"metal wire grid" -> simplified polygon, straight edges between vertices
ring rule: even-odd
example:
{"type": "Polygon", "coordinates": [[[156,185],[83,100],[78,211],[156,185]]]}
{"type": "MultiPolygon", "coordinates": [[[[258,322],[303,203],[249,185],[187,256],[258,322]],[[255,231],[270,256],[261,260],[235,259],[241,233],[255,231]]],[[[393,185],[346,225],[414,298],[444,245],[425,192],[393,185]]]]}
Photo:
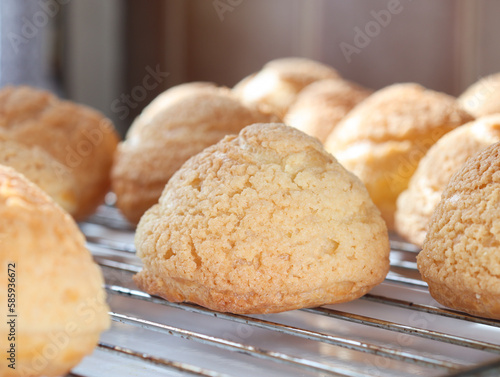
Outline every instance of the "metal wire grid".
{"type": "MultiPolygon", "coordinates": [[[[133,301],[133,306],[148,305],[161,317],[163,311],[173,309],[184,312],[186,316],[195,315],[194,322],[203,316],[209,330],[215,320],[239,324],[265,331],[267,336],[285,336],[315,344],[332,346],[349,351],[348,357],[335,357],[339,352],[333,352],[333,357],[323,358],[300,356],[299,349],[285,352],[240,341],[236,341],[204,331],[172,325],[158,320],[150,320],[139,314],[120,313],[111,303],[113,321],[123,326],[131,326],[148,332],[150,337],[182,338],[193,344],[209,345],[208,351],[217,349],[229,352],[230,357],[244,355],[251,358],[248,363],[269,362],[290,372],[286,375],[317,375],[361,376],[380,375],[426,375],[453,376],[500,375],[500,321],[479,318],[437,306],[429,297],[425,282],[420,280],[415,264],[416,247],[396,239],[391,240],[391,270],[381,288],[375,293],[368,294],[356,301],[362,302],[362,312],[340,310],[342,305],[328,306],[288,312],[289,317],[307,316],[324,325],[318,330],[286,323],[278,315],[250,316],[221,313],[190,304],[171,303],[135,289],[130,277],[140,270],[140,264],[134,255],[134,247],[131,242],[133,231],[113,207],[103,206],[89,222],[80,224],[96,261],[102,266],[106,280],[106,290],[110,299],[121,298],[133,301]],[[438,325],[448,331],[394,322],[390,314],[394,311],[417,313],[437,319],[438,325]],[[424,352],[421,347],[402,346],[396,342],[383,342],[397,334],[424,339],[423,347],[440,341],[437,349],[443,352],[424,352]],[[346,323],[350,326],[358,326],[357,334],[372,330],[384,340],[373,339],[373,334],[366,338],[336,333],[333,329],[338,328],[338,323],[346,323]],[[391,296],[390,287],[396,287],[404,295],[416,292],[426,295],[428,304],[424,304],[391,296]],[[360,353],[370,358],[372,366],[373,360],[386,360],[379,368],[365,368],[354,355],[360,353]],[[465,354],[475,354],[471,360],[464,361],[459,357],[450,357],[449,353],[465,354]],[[470,330],[465,337],[455,330],[472,326],[472,337],[470,330]],[[382,315],[365,315],[377,309],[382,315]],[[484,334],[492,334],[488,338],[484,341],[484,334]]],[[[206,376],[239,376],[242,370],[230,370],[229,374],[197,365],[196,359],[189,363],[174,360],[127,346],[100,341],[97,350],[125,359],[129,359],[176,374],[206,376]]],[[[86,376],[85,372],[78,371],[73,376],[86,376]]],[[[162,355],[168,354],[168,341],[165,347],[162,355]]]]}

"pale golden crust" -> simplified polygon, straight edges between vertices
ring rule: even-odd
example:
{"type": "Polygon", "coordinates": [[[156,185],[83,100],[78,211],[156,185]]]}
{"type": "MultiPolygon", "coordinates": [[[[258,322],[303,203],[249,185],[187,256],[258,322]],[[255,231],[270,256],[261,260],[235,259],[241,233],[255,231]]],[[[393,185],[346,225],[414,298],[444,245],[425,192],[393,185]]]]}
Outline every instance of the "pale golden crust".
{"type": "MultiPolygon", "coordinates": [[[[85,247],[84,238],[72,218],[57,205],[39,188],[11,168],[0,166],[0,266],[0,280],[3,286],[0,292],[1,301],[7,303],[8,263],[15,263],[16,313],[18,317],[16,332],[17,355],[19,364],[14,375],[23,376],[59,375],[66,371],[93,349],[101,332],[109,326],[108,308],[105,302],[102,274],[85,247]],[[48,358],[51,362],[38,364],[48,358]]],[[[0,343],[3,349],[7,349],[7,335],[9,328],[5,320],[0,325],[0,343]]],[[[6,375],[8,369],[4,359],[0,366],[0,374],[6,375]]],[[[7,318],[7,304],[1,310],[3,318],[7,318]]]]}
{"type": "Polygon", "coordinates": [[[48,92],[28,87],[8,87],[0,90],[0,134],[3,138],[25,145],[28,149],[40,148],[66,168],[63,175],[69,172],[68,180],[77,181],[72,193],[76,200],[76,205],[71,214],[77,219],[81,219],[93,212],[102,201],[110,186],[109,172],[111,168],[113,155],[118,139],[111,122],[98,112],[88,107],[61,100],[48,92]]]}
{"type": "Polygon", "coordinates": [[[467,111],[477,117],[498,113],[500,113],[500,72],[483,78],[470,86],[458,99],[461,106],[467,111]]]}
{"type": "Polygon", "coordinates": [[[167,184],[158,204],[149,209],[141,219],[136,234],[136,247],[145,267],[135,278],[136,283],[147,291],[173,301],[190,301],[216,310],[240,313],[266,313],[347,301],[359,297],[384,279],[389,267],[388,259],[389,251],[387,229],[361,182],[326,153],[318,141],[293,128],[278,124],[257,124],[244,128],[238,137],[230,136],[188,160],[167,184]]]}
{"type": "Polygon", "coordinates": [[[479,316],[500,319],[500,220],[498,216],[500,208],[500,142],[488,147],[468,160],[464,166],[452,177],[445,189],[429,225],[429,231],[421,253],[417,256],[418,267],[423,279],[429,284],[430,292],[436,300],[449,307],[479,316]]]}
{"type": "Polygon", "coordinates": [[[465,163],[467,159],[493,143],[500,141],[500,114],[481,118],[460,127],[443,136],[437,143],[432,146],[420,162],[415,173],[411,178],[407,189],[398,197],[397,204],[398,208],[395,216],[396,222],[396,229],[398,233],[411,242],[419,246],[423,244],[427,231],[428,224],[436,206],[440,200],[441,194],[452,175],[465,163]]]}
{"type": "Polygon", "coordinates": [[[325,146],[345,167],[353,172],[363,181],[374,201],[381,211],[389,229],[394,229],[394,214],[396,210],[396,200],[400,193],[407,188],[408,183],[420,160],[434,143],[446,133],[474,118],[460,108],[453,97],[426,89],[416,84],[395,84],[376,92],[354,108],[337,126],[327,139],[325,146]]]}
{"type": "Polygon", "coordinates": [[[157,202],[168,180],[187,159],[230,134],[238,133],[243,127],[256,122],[265,122],[274,118],[262,112],[259,108],[242,104],[227,88],[190,87],[189,94],[184,93],[181,97],[174,91],[175,100],[164,101],[165,106],[152,117],[147,116],[148,122],[142,120],[140,115],[130,129],[126,139],[118,147],[112,172],[112,187],[117,196],[117,206],[132,223],[137,223],[144,212],[157,202]]]}
{"type": "Polygon", "coordinates": [[[338,73],[331,67],[321,63],[305,58],[290,57],[286,58],[276,59],[269,62],[257,73],[246,77],[236,85],[233,89],[237,96],[246,102],[263,104],[267,106],[277,115],[281,118],[285,115],[289,107],[293,102],[300,91],[308,85],[318,80],[339,78],[338,73]]]}
{"type": "Polygon", "coordinates": [[[294,102],[289,109],[284,119],[285,123],[302,131],[309,135],[316,137],[324,144],[328,136],[340,121],[352,108],[371,94],[371,90],[369,90],[349,81],[340,79],[329,79],[314,82],[301,91],[294,102]]]}
{"type": "MultiPolygon", "coordinates": [[[[43,375],[45,377],[53,377],[64,376],[74,367],[79,364],[84,357],[92,353],[99,339],[99,333],[80,334],[69,336],[63,331],[53,331],[49,333],[33,334],[26,335],[22,334],[16,338],[17,344],[15,370],[7,367],[0,363],[0,372],[3,377],[38,377],[43,375]],[[20,345],[26,345],[24,348],[20,345]]],[[[9,350],[9,344],[4,341],[8,338],[6,334],[1,334],[0,346],[4,349],[9,350]]]]}
{"type": "Polygon", "coordinates": [[[75,193],[77,185],[76,180],[71,174],[68,168],[60,163],[43,149],[37,146],[27,147],[22,144],[9,140],[3,140],[0,135],[0,165],[9,166],[20,172],[47,193],[57,203],[69,213],[75,213],[77,206],[77,200],[75,193]]]}
{"type": "Polygon", "coordinates": [[[221,90],[215,84],[208,82],[190,82],[171,87],[160,94],[144,108],[139,116],[134,121],[127,133],[127,138],[133,137],[136,134],[140,134],[143,128],[152,122],[153,118],[162,112],[164,108],[171,106],[174,103],[193,94],[199,93],[204,91],[217,93],[221,90]]]}

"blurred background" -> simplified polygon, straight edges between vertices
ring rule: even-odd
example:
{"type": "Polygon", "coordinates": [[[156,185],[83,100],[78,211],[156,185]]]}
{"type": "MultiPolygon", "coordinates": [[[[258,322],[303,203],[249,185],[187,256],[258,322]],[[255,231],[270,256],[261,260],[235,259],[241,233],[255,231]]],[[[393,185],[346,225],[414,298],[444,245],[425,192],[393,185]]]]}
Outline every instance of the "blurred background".
{"type": "Polygon", "coordinates": [[[172,86],[183,82],[201,80],[231,86],[272,59],[287,56],[304,56],[332,65],[346,78],[375,89],[397,82],[417,82],[429,88],[457,95],[478,78],[500,70],[500,50],[498,46],[500,2],[493,0],[371,0],[205,0],[1,0],[0,8],[0,85],[27,84],[49,89],[64,97],[95,107],[112,119],[123,134],[138,113],[159,93],[172,86]]]}

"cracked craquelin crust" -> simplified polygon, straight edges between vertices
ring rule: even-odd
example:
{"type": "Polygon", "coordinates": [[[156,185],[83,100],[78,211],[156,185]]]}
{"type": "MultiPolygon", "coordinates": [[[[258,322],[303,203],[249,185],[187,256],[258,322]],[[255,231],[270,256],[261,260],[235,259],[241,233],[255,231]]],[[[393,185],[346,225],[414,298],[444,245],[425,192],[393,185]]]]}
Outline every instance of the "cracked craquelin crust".
{"type": "Polygon", "coordinates": [[[398,198],[395,219],[396,229],[400,235],[418,246],[422,246],[426,235],[429,221],[441,197],[442,192],[452,175],[465,163],[467,159],[493,143],[500,141],[500,115],[491,115],[466,124],[446,134],[435,144],[429,150],[420,162],[416,171],[410,180],[408,188],[398,198]]]}
{"type": "Polygon", "coordinates": [[[267,106],[271,111],[281,118],[283,118],[291,104],[295,101],[297,94],[308,85],[319,80],[341,78],[335,69],[329,66],[309,59],[296,57],[287,57],[273,60],[264,65],[260,71],[246,77],[234,86],[233,90],[238,97],[247,103],[256,103],[267,106]]]}
{"type": "Polygon", "coordinates": [[[139,223],[135,241],[138,254],[144,264],[143,270],[135,276],[135,282],[146,291],[174,302],[189,301],[218,311],[238,313],[269,313],[348,301],[359,297],[384,280],[389,268],[389,244],[386,226],[362,183],[325,151],[319,141],[291,127],[279,124],[254,124],[242,130],[239,136],[229,136],[187,161],[168,183],[158,203],[146,212],[139,223]]]}
{"type": "Polygon", "coordinates": [[[460,105],[469,113],[477,117],[498,113],[500,113],[500,73],[499,73],[484,77],[469,87],[458,99],[460,105]]]}
{"type": "Polygon", "coordinates": [[[167,182],[186,160],[211,145],[216,143],[228,134],[236,134],[245,126],[258,122],[267,122],[273,120],[274,116],[264,113],[259,107],[242,104],[228,88],[219,88],[207,83],[190,83],[174,87],[163,93],[158,100],[153,101],[134,122],[129,131],[126,138],[118,147],[112,172],[112,187],[117,196],[117,206],[131,223],[137,223],[145,211],[157,202],[167,182]]]}
{"type": "Polygon", "coordinates": [[[12,168],[0,166],[0,293],[2,318],[7,318],[8,264],[15,263],[16,305],[17,322],[16,333],[16,370],[8,368],[5,353],[9,348],[8,334],[10,328],[4,319],[0,324],[0,346],[4,354],[0,362],[0,376],[63,376],[86,355],[92,352],[102,331],[109,327],[108,308],[106,304],[101,271],[93,261],[90,253],[85,247],[85,240],[71,216],[64,211],[44,192],[12,168]]]}
{"type": "MultiPolygon", "coordinates": [[[[91,214],[103,200],[110,187],[110,173],[114,152],[118,141],[118,137],[111,122],[98,112],[88,107],[59,99],[49,92],[24,86],[18,87],[6,87],[0,90],[0,139],[11,141],[9,156],[16,164],[15,169],[23,168],[19,156],[15,157],[14,141],[20,146],[19,151],[27,160],[25,165],[29,170],[21,172],[33,177],[33,164],[45,166],[39,169],[51,170],[54,181],[45,183],[53,187],[52,192],[61,191],[66,192],[62,196],[57,195],[53,198],[78,221],[91,214]],[[43,156],[40,162],[30,160],[37,156],[43,156]],[[61,190],[55,190],[56,185],[61,185],[61,190]]],[[[4,159],[2,163],[7,165],[11,164],[4,159]]]]}
{"type": "Polygon", "coordinates": [[[417,258],[418,268],[423,278],[428,284],[431,295],[443,305],[478,316],[500,319],[500,142],[488,147],[468,160],[464,166],[452,177],[445,189],[429,225],[429,231],[421,251],[417,258]]]}
{"type": "Polygon", "coordinates": [[[317,137],[323,144],[328,136],[344,116],[356,105],[370,95],[372,91],[346,80],[340,79],[328,79],[314,82],[301,91],[294,102],[289,109],[284,119],[285,123],[302,131],[311,136],[317,137]]]}
{"type": "Polygon", "coordinates": [[[417,84],[406,83],[392,85],[376,92],[358,105],[338,124],[325,143],[325,148],[337,158],[340,163],[359,177],[365,184],[374,202],[378,206],[389,229],[394,229],[394,214],[396,210],[396,200],[400,193],[405,190],[420,160],[431,146],[446,133],[474,118],[460,108],[455,98],[445,94],[426,89],[417,84]]]}

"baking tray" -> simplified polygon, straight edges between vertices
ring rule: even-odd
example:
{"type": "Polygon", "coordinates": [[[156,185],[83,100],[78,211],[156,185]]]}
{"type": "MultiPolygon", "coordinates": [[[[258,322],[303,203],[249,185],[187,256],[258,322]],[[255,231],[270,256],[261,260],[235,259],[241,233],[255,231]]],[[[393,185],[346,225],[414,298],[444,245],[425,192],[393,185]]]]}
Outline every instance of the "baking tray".
{"type": "Polygon", "coordinates": [[[106,205],[100,207],[96,214],[80,226],[87,238],[87,246],[103,270],[112,320],[112,327],[102,335],[98,347],[73,370],[70,376],[328,376],[500,376],[500,321],[484,319],[447,309],[432,299],[416,268],[415,257],[419,249],[391,235],[391,270],[384,282],[362,298],[347,303],[266,315],[237,315],[212,311],[195,305],[171,303],[140,291],[132,281],[133,274],[140,270],[141,263],[134,253],[133,237],[134,231],[113,206],[106,205]]]}

